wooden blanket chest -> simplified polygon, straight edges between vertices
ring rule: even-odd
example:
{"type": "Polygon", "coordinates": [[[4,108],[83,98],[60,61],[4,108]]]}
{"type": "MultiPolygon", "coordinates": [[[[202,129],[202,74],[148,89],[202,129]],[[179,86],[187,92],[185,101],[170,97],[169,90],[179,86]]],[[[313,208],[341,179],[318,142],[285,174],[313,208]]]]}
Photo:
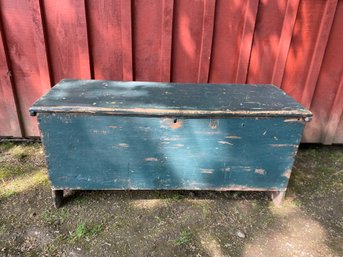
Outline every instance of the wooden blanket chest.
{"type": "Polygon", "coordinates": [[[46,155],[49,175],[53,191],[54,200],[57,207],[61,205],[64,189],[107,190],[165,189],[172,190],[242,190],[271,191],[275,202],[279,203],[285,194],[293,163],[303,131],[304,121],[309,121],[312,114],[274,85],[199,84],[81,80],[65,79],[56,85],[30,108],[31,115],[38,115],[39,126],[46,155]]]}

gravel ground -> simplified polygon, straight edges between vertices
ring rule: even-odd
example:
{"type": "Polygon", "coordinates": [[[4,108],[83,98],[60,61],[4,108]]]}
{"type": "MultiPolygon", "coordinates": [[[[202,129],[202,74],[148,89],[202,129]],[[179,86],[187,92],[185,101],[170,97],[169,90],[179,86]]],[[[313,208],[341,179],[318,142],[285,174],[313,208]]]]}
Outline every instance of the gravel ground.
{"type": "Polygon", "coordinates": [[[52,207],[50,188],[41,143],[21,143],[1,142],[0,150],[0,256],[158,256],[325,256],[343,256],[343,146],[302,146],[298,153],[284,204],[280,207],[276,207],[271,204],[268,194],[262,192],[156,191],[68,191],[64,208],[56,209],[52,207]]]}

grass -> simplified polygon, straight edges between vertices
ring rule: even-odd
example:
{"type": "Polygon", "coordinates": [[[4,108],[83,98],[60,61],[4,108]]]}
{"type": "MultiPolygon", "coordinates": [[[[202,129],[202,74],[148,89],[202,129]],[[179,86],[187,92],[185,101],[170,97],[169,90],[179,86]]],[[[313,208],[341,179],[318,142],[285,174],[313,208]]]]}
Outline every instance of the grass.
{"type": "Polygon", "coordinates": [[[15,162],[14,164],[10,163],[9,164],[5,163],[7,164],[2,164],[0,168],[0,181],[4,182],[5,180],[9,178],[14,177],[23,173],[24,171],[22,167],[17,165],[15,162]]]}
{"type": "Polygon", "coordinates": [[[51,203],[51,192],[40,144],[0,143],[0,256],[175,256],[296,256],[300,253],[316,256],[341,256],[343,239],[342,202],[341,197],[343,190],[343,150],[338,147],[311,147],[299,150],[288,189],[285,202],[282,207],[273,207],[268,198],[260,193],[235,192],[225,193],[200,192],[193,194],[188,191],[146,192],[128,192],[124,191],[112,192],[71,192],[63,208],[53,209],[51,203]],[[237,231],[244,231],[246,238],[237,237],[237,231]]]}
{"type": "Polygon", "coordinates": [[[80,224],[79,222],[75,229],[71,234],[69,238],[70,243],[71,242],[75,242],[82,239],[87,238],[93,238],[103,231],[103,226],[100,224],[86,224],[85,222],[81,222],[80,224]]]}
{"type": "Polygon", "coordinates": [[[0,143],[0,198],[7,198],[16,194],[17,193],[22,192],[31,187],[47,183],[47,178],[46,169],[44,161],[42,149],[40,143],[32,143],[22,144],[10,142],[0,143]]]}
{"type": "Polygon", "coordinates": [[[48,209],[43,212],[42,215],[41,215],[44,222],[50,225],[55,224],[59,224],[65,222],[66,220],[70,215],[68,209],[64,208],[60,208],[62,209],[48,209]]]}
{"type": "Polygon", "coordinates": [[[48,181],[48,178],[45,170],[39,170],[29,174],[25,174],[14,180],[7,181],[2,183],[2,185],[0,188],[0,199],[9,197],[17,193],[23,192],[31,188],[35,188],[36,186],[44,184],[47,185],[48,181]]]}
{"type": "Polygon", "coordinates": [[[192,234],[188,228],[186,229],[184,229],[180,234],[179,238],[175,240],[175,244],[179,246],[181,245],[185,245],[191,242],[191,240],[192,234]]]}
{"type": "Polygon", "coordinates": [[[161,199],[164,199],[168,201],[172,201],[171,202],[184,200],[187,197],[184,195],[176,192],[172,192],[172,193],[168,195],[164,194],[164,193],[160,195],[161,199]]]}
{"type": "Polygon", "coordinates": [[[0,152],[5,152],[9,150],[15,146],[16,145],[12,142],[1,142],[0,147],[0,152]]]}

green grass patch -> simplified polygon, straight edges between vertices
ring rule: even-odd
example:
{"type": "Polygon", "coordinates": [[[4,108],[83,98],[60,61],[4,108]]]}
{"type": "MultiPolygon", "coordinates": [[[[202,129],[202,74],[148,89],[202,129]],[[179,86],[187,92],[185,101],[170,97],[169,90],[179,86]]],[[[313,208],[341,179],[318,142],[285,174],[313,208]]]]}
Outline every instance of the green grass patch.
{"type": "Polygon", "coordinates": [[[86,238],[92,238],[94,237],[103,231],[103,226],[100,224],[87,224],[84,222],[82,222],[78,224],[75,229],[71,234],[69,238],[69,241],[73,242],[86,238]]]}
{"type": "Polygon", "coordinates": [[[189,229],[184,229],[180,234],[179,238],[175,240],[175,244],[179,246],[181,245],[185,245],[189,243],[191,240],[192,234],[189,229]]]}
{"type": "Polygon", "coordinates": [[[186,197],[185,195],[177,193],[174,194],[160,195],[160,199],[171,201],[180,201],[185,199],[186,197]]]}
{"type": "Polygon", "coordinates": [[[24,171],[22,167],[21,166],[14,163],[15,164],[7,163],[2,163],[0,167],[0,180],[3,180],[20,175],[24,173],[24,171]]]}
{"type": "Polygon", "coordinates": [[[0,153],[5,152],[9,150],[15,146],[16,145],[12,142],[1,142],[0,147],[0,153]]]}
{"type": "Polygon", "coordinates": [[[56,209],[52,209],[46,210],[42,213],[42,218],[44,222],[50,225],[53,224],[59,223],[63,223],[69,216],[69,212],[67,209],[63,208],[57,210],[56,209]]]}

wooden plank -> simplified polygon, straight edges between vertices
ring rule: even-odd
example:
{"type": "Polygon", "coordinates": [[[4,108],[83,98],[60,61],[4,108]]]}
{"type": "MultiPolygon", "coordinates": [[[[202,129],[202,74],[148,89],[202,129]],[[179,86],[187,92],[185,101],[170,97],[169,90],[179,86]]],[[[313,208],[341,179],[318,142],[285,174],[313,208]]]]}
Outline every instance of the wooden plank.
{"type": "Polygon", "coordinates": [[[174,0],[163,0],[163,15],[162,19],[163,25],[162,23],[161,42],[161,79],[160,81],[166,82],[170,82],[171,72],[171,61],[172,39],[172,32],[173,16],[174,4],[174,0]]]}
{"type": "Polygon", "coordinates": [[[263,119],[257,120],[253,118],[220,119],[216,128],[210,127],[211,119],[181,119],[177,127],[169,127],[168,121],[174,124],[173,119],[169,119],[138,117],[123,117],[67,114],[39,114],[39,120],[43,135],[49,169],[49,177],[55,189],[77,188],[82,189],[181,189],[248,190],[285,190],[290,176],[296,150],[299,143],[303,128],[303,122],[292,123],[284,122],[284,118],[263,119]]]}
{"type": "Polygon", "coordinates": [[[133,80],[133,74],[132,53],[132,32],[131,15],[132,11],[131,6],[131,2],[129,1],[125,1],[125,0],[121,2],[122,13],[121,11],[122,30],[121,28],[122,36],[122,40],[123,62],[123,80],[127,80],[128,81],[133,80]],[[125,14],[130,13],[130,16],[125,14]]]}
{"type": "MultiPolygon", "coordinates": [[[[334,101],[330,111],[328,122],[325,127],[323,132],[324,136],[323,144],[332,144],[334,141],[335,135],[343,113],[343,73],[336,93],[334,101]]],[[[338,143],[343,143],[341,142],[335,142],[338,143]]]]}
{"type": "Polygon", "coordinates": [[[282,27],[280,39],[278,45],[276,58],[273,70],[271,82],[276,86],[281,87],[283,75],[286,63],[288,53],[291,41],[295,22],[298,8],[300,0],[288,0],[287,3],[285,14],[282,27]]]}
{"type": "Polygon", "coordinates": [[[187,115],[190,116],[218,116],[222,115],[227,116],[271,116],[275,115],[304,117],[311,116],[310,112],[306,110],[300,105],[278,88],[271,85],[245,85],[243,88],[241,84],[194,84],[147,82],[124,82],[110,81],[78,80],[63,80],[57,85],[45,96],[40,99],[30,110],[33,112],[76,112],[103,113],[117,115],[127,114],[132,115],[171,116],[187,115]]]}
{"type": "Polygon", "coordinates": [[[258,0],[253,1],[249,0],[241,1],[236,1],[234,5],[231,1],[221,0],[217,0],[216,4],[212,52],[209,79],[210,83],[235,83],[238,77],[244,77],[240,82],[245,81],[244,74],[246,74],[248,67],[248,63],[250,56],[254,27],[258,4],[258,0]]]}
{"type": "Polygon", "coordinates": [[[333,140],[333,143],[338,144],[343,144],[343,132],[342,134],[343,128],[343,116],[341,116],[338,126],[337,125],[335,136],[333,140]]]}
{"type": "Polygon", "coordinates": [[[35,0],[28,0],[30,8],[32,13],[33,27],[34,32],[33,35],[35,45],[35,49],[37,60],[41,89],[41,94],[45,94],[52,86],[50,78],[49,68],[48,64],[47,51],[43,28],[41,10],[41,6],[39,1],[35,0]]]}
{"type": "Polygon", "coordinates": [[[328,1],[320,1],[302,0],[300,3],[296,20],[293,31],[293,35],[290,46],[285,68],[281,88],[287,93],[293,97],[299,102],[306,103],[308,107],[311,102],[313,91],[316,86],[319,71],[325,50],[327,40],[331,25],[331,21],[335,10],[328,10],[336,4],[332,0],[328,1]]]}
{"type": "Polygon", "coordinates": [[[238,65],[235,81],[235,83],[246,83],[247,79],[247,74],[250,57],[253,38],[257,13],[258,5],[258,1],[248,0],[246,8],[243,28],[243,32],[241,46],[239,54],[238,65]]]}
{"type": "MultiPolygon", "coordinates": [[[[272,81],[273,70],[275,70],[275,65],[278,65],[278,58],[281,54],[287,56],[287,52],[280,53],[280,51],[284,51],[288,49],[281,48],[281,46],[284,42],[281,42],[282,37],[291,37],[292,33],[290,35],[286,35],[287,32],[282,30],[286,28],[286,22],[289,22],[288,14],[289,16],[292,5],[287,1],[275,1],[261,0],[259,4],[259,9],[258,11],[253,44],[251,52],[250,62],[249,66],[248,83],[271,83],[272,81]]],[[[292,10],[294,15],[295,11],[292,10]]]]}
{"type": "Polygon", "coordinates": [[[314,50],[311,61],[310,66],[306,78],[301,100],[301,104],[302,103],[308,108],[310,107],[318,78],[319,73],[323,59],[330,32],[333,22],[338,0],[328,0],[325,5],[325,7],[321,21],[315,44],[314,50]]]}
{"type": "Polygon", "coordinates": [[[164,81],[168,82],[170,78],[171,39],[172,35],[173,7],[173,0],[153,1],[155,0],[134,0],[134,7],[133,31],[134,67],[134,79],[140,81],[164,81]]]}
{"type": "Polygon", "coordinates": [[[9,136],[20,137],[22,136],[21,125],[19,120],[15,98],[15,94],[13,90],[13,81],[11,78],[11,70],[9,66],[7,54],[6,55],[7,48],[5,42],[2,26],[2,22],[0,21],[0,100],[0,136],[9,136]]]}
{"type": "Polygon", "coordinates": [[[13,77],[16,95],[18,101],[19,115],[22,119],[24,136],[39,136],[36,120],[29,116],[28,109],[36,100],[50,89],[49,69],[47,60],[44,36],[42,25],[40,1],[36,0],[28,1],[0,1],[2,15],[3,27],[6,38],[8,49],[8,55],[11,65],[11,73],[13,77]]]}
{"type": "Polygon", "coordinates": [[[203,59],[207,58],[210,51],[210,49],[212,37],[208,38],[203,38],[211,35],[213,29],[211,23],[206,25],[204,19],[212,20],[213,16],[212,15],[215,4],[215,0],[188,1],[174,0],[174,7],[173,38],[172,67],[172,75],[171,80],[175,82],[196,82],[200,79],[206,78],[208,72],[207,68],[208,64],[207,60],[200,60],[203,56],[203,59]],[[205,71],[201,76],[199,72],[202,72],[205,71]]]}
{"type": "Polygon", "coordinates": [[[340,2],[337,7],[334,22],[332,26],[321,67],[311,105],[311,109],[314,115],[311,123],[306,125],[303,140],[306,142],[321,142],[326,144],[330,144],[334,143],[336,138],[335,136],[339,123],[343,107],[340,103],[342,96],[341,90],[343,73],[343,51],[341,51],[341,45],[343,45],[343,36],[342,32],[343,20],[343,2],[340,2]]]}
{"type": "Polygon", "coordinates": [[[86,79],[91,77],[89,57],[86,17],[85,5],[85,1],[59,0],[61,1],[47,0],[43,2],[46,25],[47,38],[49,45],[49,55],[51,60],[50,64],[54,75],[53,80],[54,84],[64,78],[82,78],[86,79]]]}
{"type": "Polygon", "coordinates": [[[199,66],[197,82],[200,83],[207,83],[208,81],[210,67],[211,52],[213,37],[214,22],[216,1],[214,0],[206,0],[204,3],[204,9],[202,29],[199,61],[199,66]]]}
{"type": "Polygon", "coordinates": [[[92,61],[93,75],[95,79],[122,80],[132,80],[132,61],[131,54],[132,50],[131,39],[131,6],[130,2],[121,0],[101,0],[97,1],[88,1],[86,6],[87,10],[87,19],[89,28],[89,36],[91,57],[92,61]]]}

